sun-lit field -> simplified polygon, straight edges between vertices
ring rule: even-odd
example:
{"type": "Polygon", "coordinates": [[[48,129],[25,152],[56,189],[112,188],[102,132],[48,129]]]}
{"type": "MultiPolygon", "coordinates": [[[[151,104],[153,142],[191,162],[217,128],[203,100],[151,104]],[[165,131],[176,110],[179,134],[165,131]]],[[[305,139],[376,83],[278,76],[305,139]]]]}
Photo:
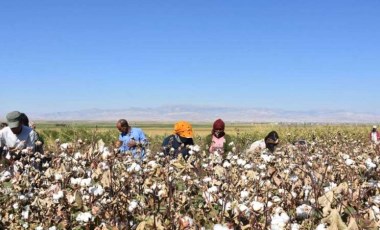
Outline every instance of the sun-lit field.
{"type": "Polygon", "coordinates": [[[130,156],[114,155],[113,144],[119,133],[112,123],[74,123],[67,125],[39,124],[37,130],[46,141],[45,154],[25,155],[21,161],[12,162],[11,169],[6,167],[10,163],[3,160],[0,189],[0,218],[3,228],[12,229],[203,229],[378,229],[380,225],[380,191],[379,148],[368,141],[369,125],[297,125],[275,124],[226,124],[226,132],[232,136],[233,151],[224,158],[217,154],[207,152],[207,143],[203,142],[205,136],[211,132],[211,124],[194,124],[196,146],[192,148],[192,155],[187,161],[165,157],[161,152],[160,147],[163,138],[172,132],[172,124],[158,124],[138,123],[130,125],[142,128],[148,136],[150,143],[146,158],[142,162],[133,160],[130,156]],[[271,130],[277,130],[282,141],[274,153],[263,151],[252,153],[245,151],[251,143],[262,138],[271,130]],[[45,164],[42,172],[32,166],[48,157],[53,159],[45,164]],[[300,139],[307,140],[308,146],[296,146],[291,143],[300,139]]]}

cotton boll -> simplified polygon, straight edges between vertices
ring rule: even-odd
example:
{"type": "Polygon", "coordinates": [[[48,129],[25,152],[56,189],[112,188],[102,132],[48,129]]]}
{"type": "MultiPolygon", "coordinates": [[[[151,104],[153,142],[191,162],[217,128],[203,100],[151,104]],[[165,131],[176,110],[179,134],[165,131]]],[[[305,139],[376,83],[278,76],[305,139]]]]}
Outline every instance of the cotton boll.
{"type": "Polygon", "coordinates": [[[219,224],[214,225],[214,228],[212,229],[217,230],[229,230],[229,228],[227,226],[219,224]]]}
{"type": "Polygon", "coordinates": [[[327,230],[328,229],[325,224],[322,223],[317,226],[316,230],[327,230]]]}
{"type": "Polygon", "coordinates": [[[312,207],[308,205],[304,204],[301,205],[296,208],[296,214],[297,218],[301,219],[305,219],[309,217],[311,213],[312,209],[312,207]]]}
{"type": "Polygon", "coordinates": [[[356,162],[351,159],[346,159],[345,162],[346,165],[349,166],[355,164],[355,163],[356,162]]]}
{"type": "Polygon", "coordinates": [[[246,200],[244,199],[248,198],[249,194],[249,192],[245,190],[243,190],[242,192],[241,190],[240,196],[242,200],[246,200]]]}
{"type": "Polygon", "coordinates": [[[254,201],[250,203],[252,204],[251,205],[254,211],[259,212],[259,211],[263,211],[264,207],[264,203],[258,202],[259,201],[254,201]]]}
{"type": "Polygon", "coordinates": [[[133,212],[136,208],[138,204],[139,203],[135,200],[132,200],[128,207],[128,211],[131,212],[133,212]]]}
{"type": "Polygon", "coordinates": [[[80,212],[77,217],[76,220],[79,222],[85,222],[85,223],[89,222],[92,218],[92,216],[90,212],[83,212],[85,213],[80,212]]]}

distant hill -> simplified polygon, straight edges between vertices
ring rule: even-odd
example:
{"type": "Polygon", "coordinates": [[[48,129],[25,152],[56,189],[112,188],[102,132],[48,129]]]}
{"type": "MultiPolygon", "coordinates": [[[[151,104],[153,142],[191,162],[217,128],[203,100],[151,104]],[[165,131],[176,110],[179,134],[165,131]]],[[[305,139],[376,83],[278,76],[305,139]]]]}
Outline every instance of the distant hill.
{"type": "Polygon", "coordinates": [[[362,113],[344,111],[340,110],[308,111],[295,111],[275,109],[255,108],[231,107],[193,106],[178,105],[174,106],[162,106],[149,108],[133,107],[122,109],[115,109],[111,110],[101,109],[86,109],[75,111],[66,111],[51,113],[29,114],[35,120],[60,120],[64,121],[77,120],[110,121],[114,121],[123,118],[136,121],[168,121],[187,120],[195,122],[208,122],[213,121],[217,118],[221,118],[226,121],[235,122],[308,122],[331,123],[369,123],[380,122],[380,114],[362,113]]]}

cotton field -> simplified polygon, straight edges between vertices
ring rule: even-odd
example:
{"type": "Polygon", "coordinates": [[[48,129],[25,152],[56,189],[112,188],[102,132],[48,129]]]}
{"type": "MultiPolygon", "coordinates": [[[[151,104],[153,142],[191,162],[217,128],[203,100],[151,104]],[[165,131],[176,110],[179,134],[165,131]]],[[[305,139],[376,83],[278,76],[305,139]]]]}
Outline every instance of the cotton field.
{"type": "Polygon", "coordinates": [[[94,144],[78,143],[62,143],[58,141],[55,150],[33,156],[26,155],[19,161],[13,161],[11,167],[2,171],[0,176],[1,184],[0,222],[3,228],[10,229],[206,229],[319,229],[380,229],[380,178],[379,169],[380,157],[377,146],[349,135],[343,136],[338,135],[326,138],[317,138],[302,147],[283,141],[273,154],[267,151],[248,153],[242,148],[235,148],[223,158],[218,154],[209,154],[206,147],[193,146],[190,158],[186,161],[181,158],[172,159],[159,151],[148,150],[143,161],[134,160],[128,155],[116,155],[112,146],[106,146],[101,140],[94,144]],[[42,171],[35,169],[35,162],[44,162],[42,171]],[[51,161],[43,160],[51,157],[51,161]]]}

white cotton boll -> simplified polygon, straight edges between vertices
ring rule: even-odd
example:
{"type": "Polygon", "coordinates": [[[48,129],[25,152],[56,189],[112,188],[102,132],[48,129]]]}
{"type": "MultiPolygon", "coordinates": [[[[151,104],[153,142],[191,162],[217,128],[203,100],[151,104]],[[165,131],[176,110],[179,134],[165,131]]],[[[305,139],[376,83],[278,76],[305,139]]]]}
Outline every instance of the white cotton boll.
{"type": "Polygon", "coordinates": [[[251,164],[246,164],[245,166],[244,164],[244,169],[248,170],[253,168],[253,165],[251,164]]]}
{"type": "Polygon", "coordinates": [[[296,223],[292,223],[294,224],[291,224],[291,230],[299,230],[300,229],[300,225],[296,223]]]}
{"type": "Polygon", "coordinates": [[[208,191],[210,193],[214,193],[218,192],[218,188],[219,187],[213,186],[209,188],[208,191]]]}
{"type": "Polygon", "coordinates": [[[138,204],[139,203],[135,200],[132,200],[128,207],[128,211],[131,212],[133,212],[136,208],[138,204]]]}
{"type": "Polygon", "coordinates": [[[310,167],[312,167],[313,163],[309,161],[308,160],[307,165],[310,167]]]}
{"type": "Polygon", "coordinates": [[[51,227],[50,226],[48,230],[56,230],[58,229],[54,226],[51,227]]]}
{"type": "Polygon", "coordinates": [[[80,152],[76,152],[74,155],[74,159],[78,160],[82,158],[82,154],[80,152]]]}
{"type": "Polygon", "coordinates": [[[322,223],[318,225],[316,229],[317,230],[327,230],[326,225],[323,223],[322,223]]]}
{"type": "Polygon", "coordinates": [[[11,178],[11,173],[9,171],[5,171],[1,173],[1,176],[0,181],[2,182],[11,178]]]}
{"type": "Polygon", "coordinates": [[[244,204],[240,204],[239,203],[238,208],[240,212],[244,212],[248,210],[248,207],[244,204]]]}
{"type": "Polygon", "coordinates": [[[312,207],[308,205],[304,204],[301,205],[296,208],[296,216],[299,218],[304,219],[309,217],[311,213],[312,209],[312,207]]]}
{"type": "Polygon", "coordinates": [[[372,158],[368,158],[365,163],[366,163],[367,168],[369,169],[376,168],[376,164],[373,163],[371,159],[372,158]]]}
{"type": "Polygon", "coordinates": [[[219,224],[215,224],[213,230],[229,230],[229,228],[227,226],[219,224]]]}
{"type": "Polygon", "coordinates": [[[153,192],[153,190],[151,189],[144,189],[144,194],[152,194],[153,192]]]}
{"type": "Polygon", "coordinates": [[[238,156],[234,155],[232,158],[235,160],[238,160],[239,159],[238,156]]]}
{"type": "Polygon", "coordinates": [[[249,191],[243,190],[242,192],[241,190],[240,196],[243,201],[245,199],[248,198],[249,194],[249,191]]]}
{"type": "Polygon", "coordinates": [[[162,157],[166,155],[165,154],[164,152],[159,152],[158,155],[162,157]]]}
{"type": "Polygon", "coordinates": [[[254,211],[259,212],[259,211],[263,211],[264,207],[264,203],[258,202],[259,201],[254,201],[250,203],[252,204],[251,205],[254,211]]]}
{"type": "Polygon", "coordinates": [[[186,175],[182,177],[182,180],[185,181],[189,180],[192,178],[190,176],[186,175]]]}
{"type": "Polygon", "coordinates": [[[67,149],[69,145],[68,143],[64,143],[60,145],[61,152],[62,151],[68,150],[67,149]]]}
{"type": "Polygon", "coordinates": [[[104,147],[102,154],[102,159],[105,160],[112,156],[112,153],[110,152],[108,147],[104,147]]]}
{"type": "Polygon", "coordinates": [[[244,166],[246,164],[246,160],[242,159],[238,159],[237,162],[238,165],[240,166],[244,166]]]}
{"type": "Polygon", "coordinates": [[[231,163],[227,161],[226,160],[223,164],[224,169],[225,168],[227,168],[231,167],[231,163]]]}
{"type": "Polygon", "coordinates": [[[165,195],[166,195],[166,191],[164,190],[160,190],[157,194],[157,196],[161,198],[165,195]]]}
{"type": "Polygon", "coordinates": [[[13,209],[18,210],[19,208],[19,204],[18,203],[14,203],[13,205],[13,209]]]}
{"type": "Polygon", "coordinates": [[[285,227],[290,218],[289,217],[286,212],[285,212],[280,208],[279,207],[276,211],[276,213],[272,216],[271,225],[271,229],[274,230],[281,230],[285,229],[285,227]]]}
{"type": "Polygon", "coordinates": [[[43,227],[42,226],[38,226],[34,229],[37,230],[43,230],[43,227]]]}
{"type": "Polygon", "coordinates": [[[333,188],[337,187],[337,184],[333,182],[330,182],[329,185],[330,186],[324,187],[324,192],[326,193],[333,189],[333,188]]]}
{"type": "Polygon", "coordinates": [[[274,196],[271,198],[274,203],[278,203],[282,201],[282,199],[281,198],[277,196],[274,196]]]}
{"type": "Polygon", "coordinates": [[[28,219],[29,217],[29,205],[25,206],[21,214],[22,215],[22,219],[28,219]]]}
{"type": "Polygon", "coordinates": [[[56,173],[54,176],[56,181],[61,180],[62,180],[63,177],[62,174],[56,173]]]}
{"type": "Polygon", "coordinates": [[[298,176],[293,174],[293,175],[290,176],[289,179],[291,182],[296,182],[298,180],[298,176]]]}
{"type": "Polygon", "coordinates": [[[18,199],[24,201],[22,200],[26,200],[27,199],[25,195],[19,195],[18,199]]]}
{"type": "Polygon", "coordinates": [[[207,183],[212,181],[212,178],[210,177],[205,177],[203,180],[203,182],[207,183]]]}
{"type": "Polygon", "coordinates": [[[104,192],[104,190],[101,185],[97,185],[95,186],[89,187],[89,190],[88,188],[89,193],[95,195],[95,196],[102,195],[104,192]]]}
{"type": "Polygon", "coordinates": [[[346,160],[350,158],[351,157],[347,154],[343,154],[342,157],[345,161],[346,160]]]}
{"type": "Polygon", "coordinates": [[[71,176],[70,180],[70,184],[73,185],[79,185],[81,181],[81,178],[72,178],[71,176]]]}
{"type": "Polygon", "coordinates": [[[80,184],[81,187],[84,187],[92,185],[91,184],[91,178],[87,178],[85,179],[81,179],[80,184]]]}
{"type": "Polygon", "coordinates": [[[275,157],[270,155],[265,154],[261,154],[261,158],[262,158],[264,162],[268,163],[272,161],[272,159],[273,161],[275,157]]]}
{"type": "Polygon", "coordinates": [[[53,202],[55,203],[59,203],[59,199],[62,198],[63,198],[63,191],[62,190],[58,191],[58,192],[53,194],[53,202]]]}
{"type": "Polygon", "coordinates": [[[345,162],[346,165],[349,166],[355,164],[355,161],[351,159],[346,159],[345,162]]]}
{"type": "Polygon", "coordinates": [[[80,212],[77,217],[76,220],[79,222],[86,222],[86,223],[90,221],[92,218],[92,216],[90,212],[83,212],[85,213],[80,212]]]}
{"type": "Polygon", "coordinates": [[[156,161],[152,161],[154,160],[150,161],[147,163],[148,168],[149,167],[150,167],[154,169],[154,168],[158,167],[158,163],[157,165],[156,161]]]}
{"type": "Polygon", "coordinates": [[[261,164],[257,167],[261,170],[262,170],[266,169],[266,165],[265,164],[261,164]]]}

